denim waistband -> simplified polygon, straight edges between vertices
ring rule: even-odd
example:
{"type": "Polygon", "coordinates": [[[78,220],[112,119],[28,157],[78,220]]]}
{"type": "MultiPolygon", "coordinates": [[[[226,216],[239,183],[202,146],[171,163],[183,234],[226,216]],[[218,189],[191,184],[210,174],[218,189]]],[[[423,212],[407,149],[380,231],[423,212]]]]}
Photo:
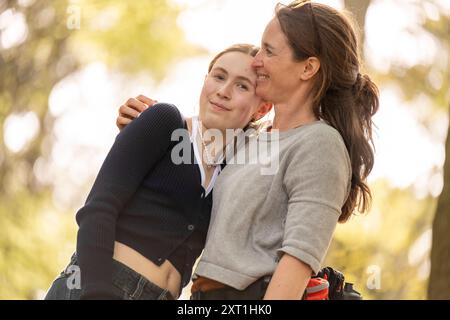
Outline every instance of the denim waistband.
{"type": "MultiPolygon", "coordinates": [[[[112,267],[112,283],[127,294],[131,299],[144,300],[148,299],[155,300],[175,300],[171,293],[166,289],[161,288],[140,274],[124,264],[114,259],[113,258],[112,267]]],[[[71,261],[67,269],[68,269],[70,265],[78,265],[77,256],[75,252],[71,257],[71,261]]]]}

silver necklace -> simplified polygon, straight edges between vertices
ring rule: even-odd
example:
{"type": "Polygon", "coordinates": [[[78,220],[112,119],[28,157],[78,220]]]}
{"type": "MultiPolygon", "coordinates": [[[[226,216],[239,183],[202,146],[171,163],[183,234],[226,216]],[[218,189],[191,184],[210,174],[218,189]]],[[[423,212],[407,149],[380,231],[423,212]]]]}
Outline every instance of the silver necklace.
{"type": "MultiPolygon", "coordinates": [[[[215,160],[212,160],[209,152],[203,137],[202,130],[201,130],[199,125],[197,125],[198,132],[200,136],[202,144],[204,149],[204,154],[205,152],[207,160],[206,164],[208,168],[214,167],[218,165],[218,164],[213,161],[215,160]]],[[[203,160],[203,155],[202,157],[202,162],[203,160]]]]}

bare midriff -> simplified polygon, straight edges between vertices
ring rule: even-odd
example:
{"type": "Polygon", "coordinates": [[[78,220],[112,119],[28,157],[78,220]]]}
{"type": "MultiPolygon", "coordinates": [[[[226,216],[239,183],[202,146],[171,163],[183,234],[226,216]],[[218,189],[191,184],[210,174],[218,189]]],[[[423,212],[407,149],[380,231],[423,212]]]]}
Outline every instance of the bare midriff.
{"type": "Polygon", "coordinates": [[[167,260],[159,266],[148,259],[135,250],[122,243],[115,241],[114,254],[113,258],[117,261],[121,262],[147,279],[151,282],[163,289],[167,289],[172,295],[176,299],[179,295],[181,276],[180,274],[170,261],[167,260]]]}

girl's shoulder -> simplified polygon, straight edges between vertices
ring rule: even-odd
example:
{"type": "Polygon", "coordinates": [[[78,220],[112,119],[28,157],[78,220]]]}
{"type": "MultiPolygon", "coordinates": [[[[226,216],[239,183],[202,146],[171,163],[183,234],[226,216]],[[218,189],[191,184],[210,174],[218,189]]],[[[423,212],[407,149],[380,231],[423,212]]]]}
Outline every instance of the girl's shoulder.
{"type": "Polygon", "coordinates": [[[185,128],[185,118],[174,104],[166,103],[158,103],[142,112],[137,120],[145,123],[152,124],[158,123],[160,125],[166,125],[171,128],[185,128]]]}
{"type": "Polygon", "coordinates": [[[173,104],[167,103],[156,103],[141,113],[140,117],[143,116],[147,115],[147,117],[156,115],[167,117],[171,119],[179,119],[183,118],[182,114],[181,113],[177,107],[173,104]]]}

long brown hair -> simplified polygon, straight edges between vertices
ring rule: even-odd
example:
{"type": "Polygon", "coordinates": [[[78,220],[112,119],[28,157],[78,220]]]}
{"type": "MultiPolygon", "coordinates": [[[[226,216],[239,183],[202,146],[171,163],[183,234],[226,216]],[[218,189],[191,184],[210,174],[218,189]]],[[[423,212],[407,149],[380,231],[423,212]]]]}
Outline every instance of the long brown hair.
{"type": "Polygon", "coordinates": [[[344,204],[338,222],[346,222],[356,208],[362,213],[368,211],[372,197],[366,180],[374,165],[374,148],[372,136],[372,116],[377,112],[379,105],[379,95],[377,86],[372,82],[368,75],[360,73],[361,62],[358,53],[358,42],[352,22],[345,14],[327,5],[305,1],[296,1],[286,6],[279,4],[276,8],[276,16],[287,39],[294,53],[294,58],[300,62],[310,57],[317,57],[320,62],[320,66],[314,88],[313,112],[318,118],[322,119],[339,131],[344,141],[350,157],[352,169],[351,189],[349,195],[344,204]]]}

